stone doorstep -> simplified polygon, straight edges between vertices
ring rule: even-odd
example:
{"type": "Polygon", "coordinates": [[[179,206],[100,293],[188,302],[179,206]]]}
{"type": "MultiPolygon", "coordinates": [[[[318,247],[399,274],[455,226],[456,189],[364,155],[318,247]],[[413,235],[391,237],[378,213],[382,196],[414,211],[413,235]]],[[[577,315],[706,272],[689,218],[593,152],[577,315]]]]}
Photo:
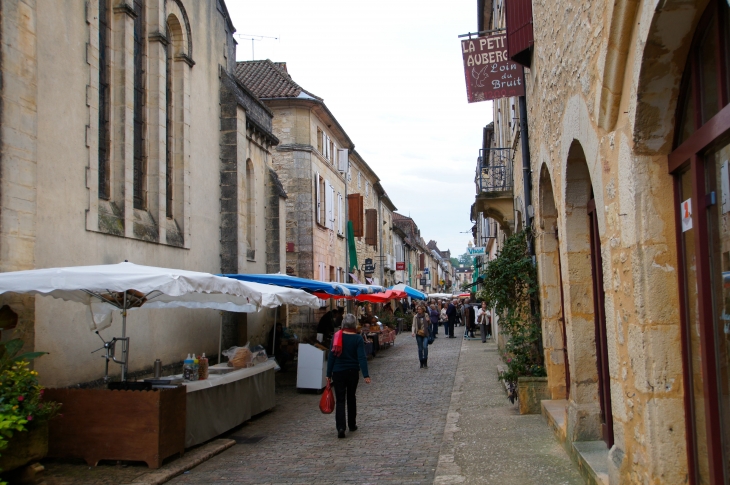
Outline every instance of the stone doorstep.
{"type": "Polygon", "coordinates": [[[541,400],[542,414],[548,425],[553,431],[556,438],[577,466],[586,483],[590,485],[609,485],[608,468],[608,449],[605,442],[597,441],[575,442],[571,443],[567,440],[566,423],[566,412],[567,400],[541,400]]]}
{"type": "Polygon", "coordinates": [[[195,467],[236,444],[235,440],[225,439],[217,439],[186,453],[181,457],[165,465],[158,469],[143,474],[136,478],[130,483],[125,485],[160,485],[185,472],[195,467]]]}

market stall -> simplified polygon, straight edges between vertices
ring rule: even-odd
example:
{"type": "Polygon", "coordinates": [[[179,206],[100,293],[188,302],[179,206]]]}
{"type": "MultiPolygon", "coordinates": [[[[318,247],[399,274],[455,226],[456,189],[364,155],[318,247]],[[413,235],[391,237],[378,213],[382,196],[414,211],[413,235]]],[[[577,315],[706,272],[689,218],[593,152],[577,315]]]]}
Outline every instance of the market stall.
{"type": "Polygon", "coordinates": [[[126,262],[120,264],[46,269],[0,273],[0,294],[9,293],[39,294],[86,304],[90,311],[91,331],[110,327],[114,311],[122,311],[122,337],[105,342],[106,358],[105,381],[109,381],[108,366],[111,361],[122,367],[122,382],[110,383],[110,389],[50,389],[46,397],[63,403],[64,418],[51,421],[49,433],[49,456],[84,458],[92,466],[102,459],[141,460],[156,469],[166,457],[183,451],[184,447],[204,441],[241,423],[249,417],[274,406],[274,362],[263,362],[257,367],[242,369],[201,381],[189,382],[183,388],[171,379],[167,383],[127,382],[129,339],[126,335],[127,311],[143,308],[209,308],[238,312],[255,312],[262,308],[290,304],[318,307],[318,298],[303,291],[245,282],[198,272],[136,265],[126,262]],[[114,352],[117,342],[121,342],[121,358],[114,352]]]}

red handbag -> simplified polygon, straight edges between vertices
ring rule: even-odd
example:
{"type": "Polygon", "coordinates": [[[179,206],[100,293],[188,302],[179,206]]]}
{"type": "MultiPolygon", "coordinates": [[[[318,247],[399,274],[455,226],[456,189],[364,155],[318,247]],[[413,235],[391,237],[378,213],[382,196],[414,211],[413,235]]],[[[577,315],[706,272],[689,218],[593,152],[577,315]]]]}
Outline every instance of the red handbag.
{"type": "Polygon", "coordinates": [[[330,414],[334,411],[335,405],[335,401],[333,392],[331,388],[329,380],[328,380],[324,391],[321,397],[319,405],[320,411],[325,414],[330,414]]]}

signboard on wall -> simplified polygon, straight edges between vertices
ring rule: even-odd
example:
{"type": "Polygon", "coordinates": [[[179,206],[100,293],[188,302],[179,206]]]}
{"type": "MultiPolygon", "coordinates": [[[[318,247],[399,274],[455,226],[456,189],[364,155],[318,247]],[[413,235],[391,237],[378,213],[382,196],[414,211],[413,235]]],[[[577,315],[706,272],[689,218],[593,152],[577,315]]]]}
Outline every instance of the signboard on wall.
{"type": "Polygon", "coordinates": [[[396,262],[396,270],[399,271],[404,271],[405,269],[405,262],[396,262]]]}
{"type": "Polygon", "coordinates": [[[462,40],[462,52],[464,65],[468,102],[472,103],[516,96],[521,96],[525,94],[524,84],[523,67],[508,58],[506,33],[492,35],[462,40]]]}

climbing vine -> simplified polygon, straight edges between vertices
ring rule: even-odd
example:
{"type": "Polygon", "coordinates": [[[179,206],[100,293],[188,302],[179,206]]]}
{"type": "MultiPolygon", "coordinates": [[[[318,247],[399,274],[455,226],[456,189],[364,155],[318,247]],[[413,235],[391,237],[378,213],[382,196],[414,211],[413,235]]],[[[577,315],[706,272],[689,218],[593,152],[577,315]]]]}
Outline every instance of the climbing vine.
{"type": "Polygon", "coordinates": [[[496,259],[490,261],[483,273],[484,286],[477,295],[478,299],[486,301],[488,307],[494,307],[500,317],[499,324],[501,331],[507,335],[504,358],[507,365],[507,371],[501,375],[503,380],[515,384],[519,377],[542,377],[546,375],[542,345],[542,337],[538,299],[538,285],[536,269],[528,250],[529,231],[522,231],[506,238],[503,246],[496,259]]]}

